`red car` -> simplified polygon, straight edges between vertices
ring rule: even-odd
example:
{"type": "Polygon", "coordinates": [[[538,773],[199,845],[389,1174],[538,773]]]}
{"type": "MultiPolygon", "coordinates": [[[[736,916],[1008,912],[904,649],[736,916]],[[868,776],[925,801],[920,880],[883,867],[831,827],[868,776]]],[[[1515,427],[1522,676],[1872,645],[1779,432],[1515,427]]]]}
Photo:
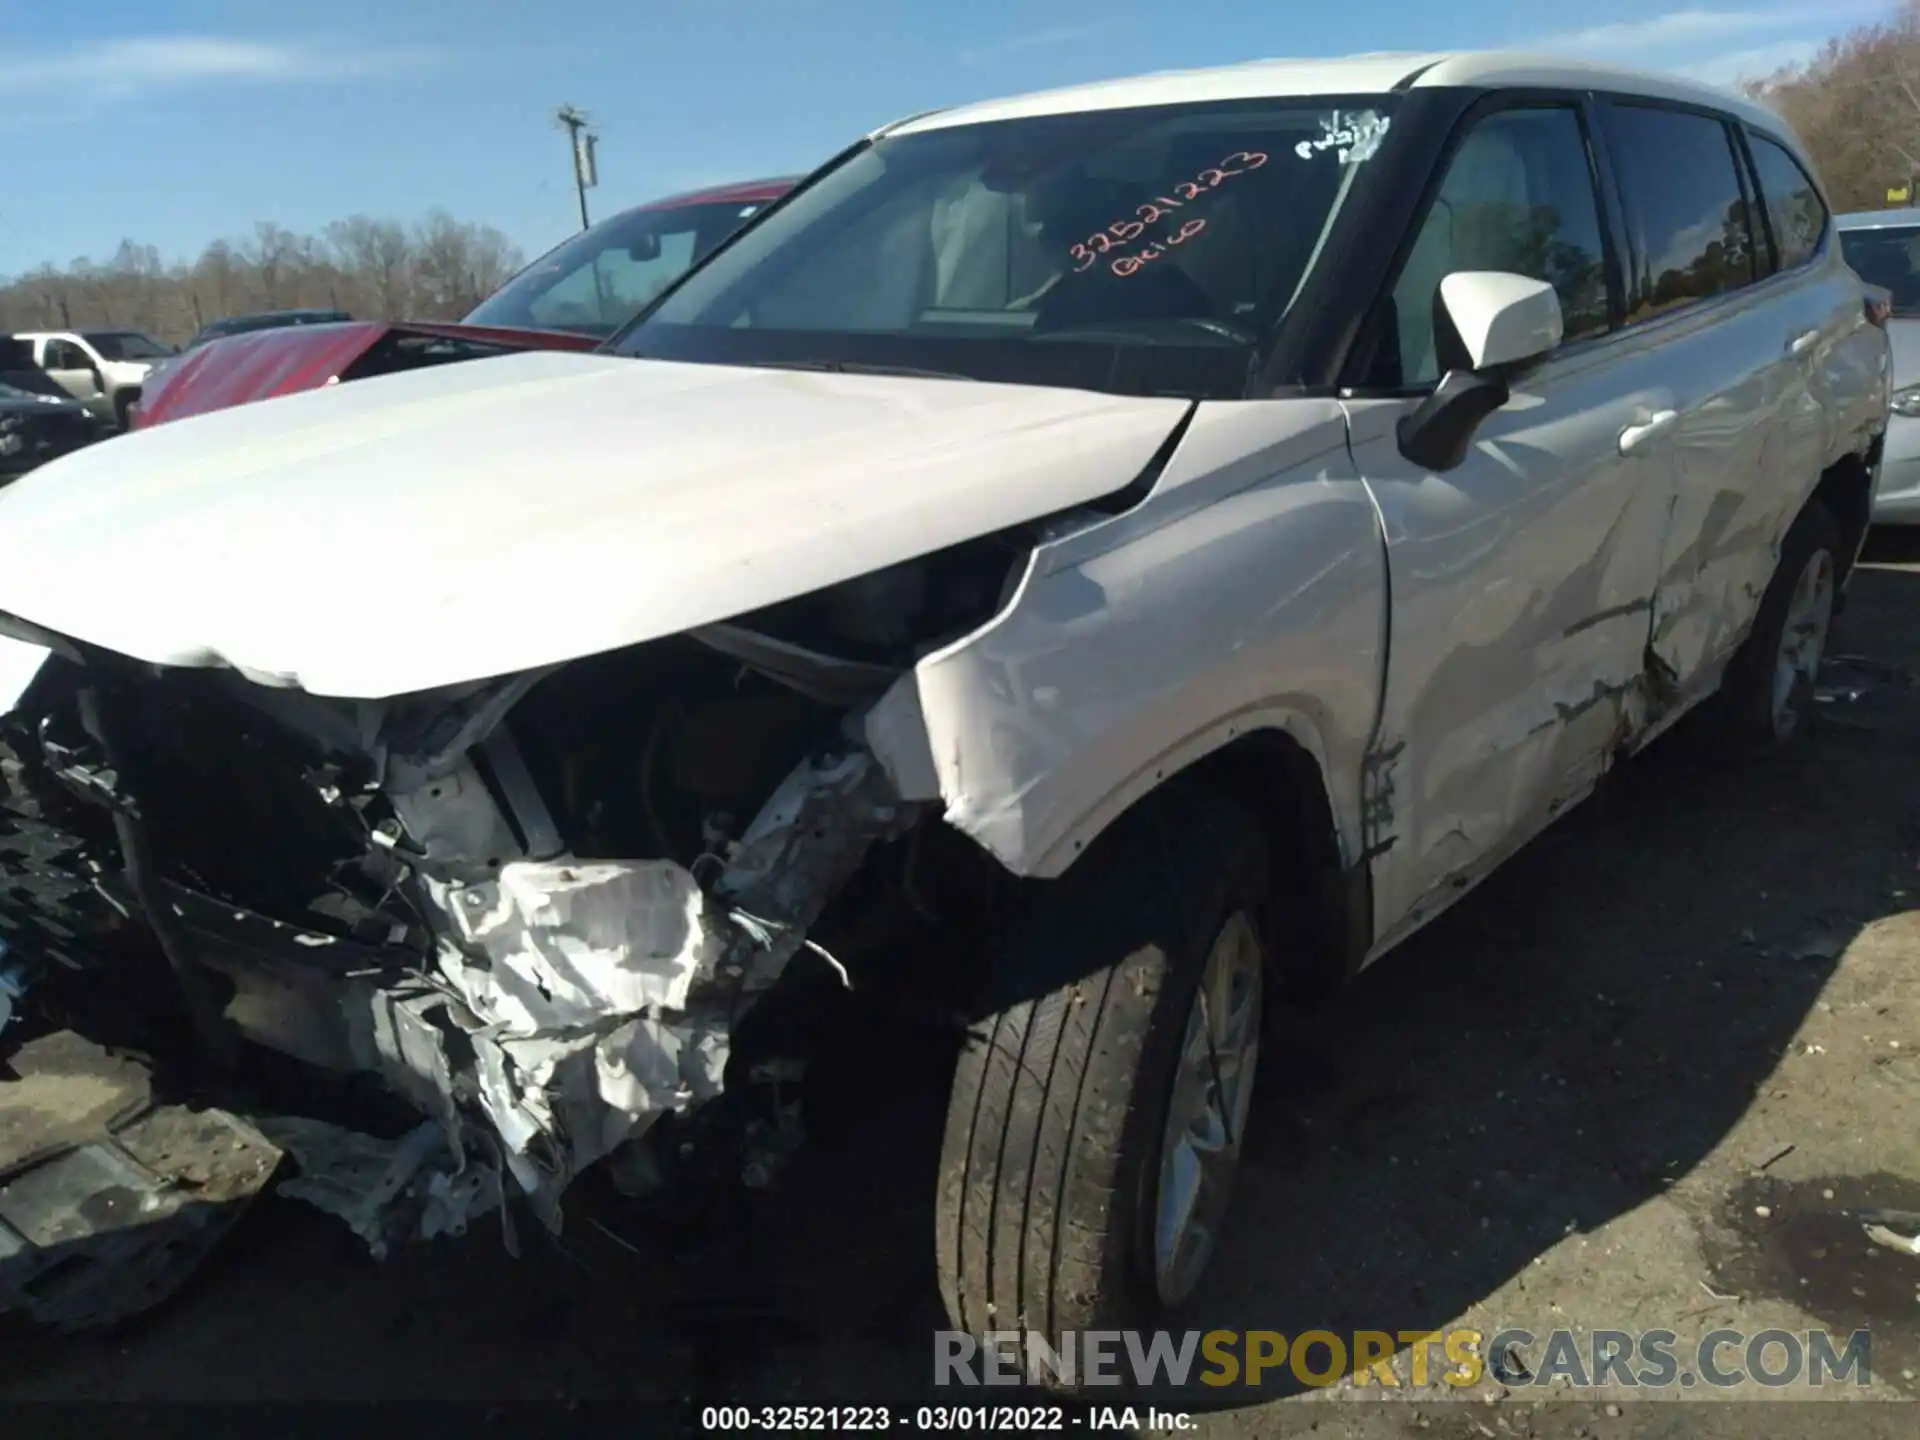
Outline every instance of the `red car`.
{"type": "Polygon", "coordinates": [[[778,178],[688,192],[623,212],[570,238],[534,262],[459,322],[366,321],[284,327],[219,338],[190,351],[149,378],[130,418],[134,429],[275,396],[397,371],[527,349],[593,350],[662,289],[732,233],[748,217],[792,188],[792,178],[778,178]]]}

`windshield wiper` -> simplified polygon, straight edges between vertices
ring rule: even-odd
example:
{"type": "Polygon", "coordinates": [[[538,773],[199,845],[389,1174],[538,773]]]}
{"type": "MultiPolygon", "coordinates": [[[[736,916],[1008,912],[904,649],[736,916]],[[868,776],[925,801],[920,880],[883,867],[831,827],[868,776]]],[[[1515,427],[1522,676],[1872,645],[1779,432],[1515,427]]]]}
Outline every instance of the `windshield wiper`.
{"type": "Polygon", "coordinates": [[[777,368],[790,370],[827,373],[876,375],[965,380],[973,378],[961,373],[921,368],[854,361],[822,360],[751,361],[757,368],[777,368]]]}

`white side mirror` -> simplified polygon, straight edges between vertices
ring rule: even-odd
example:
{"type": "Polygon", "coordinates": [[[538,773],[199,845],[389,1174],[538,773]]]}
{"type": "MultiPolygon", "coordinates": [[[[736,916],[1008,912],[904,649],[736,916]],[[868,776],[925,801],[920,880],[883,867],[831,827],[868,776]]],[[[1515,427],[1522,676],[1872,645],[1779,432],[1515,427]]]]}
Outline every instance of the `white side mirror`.
{"type": "Polygon", "coordinates": [[[1507,272],[1463,271],[1450,274],[1441,281],[1440,295],[1448,316],[1463,343],[1474,371],[1537,359],[1555,349],[1562,341],[1564,330],[1562,312],[1556,291],[1546,282],[1507,272]]]}

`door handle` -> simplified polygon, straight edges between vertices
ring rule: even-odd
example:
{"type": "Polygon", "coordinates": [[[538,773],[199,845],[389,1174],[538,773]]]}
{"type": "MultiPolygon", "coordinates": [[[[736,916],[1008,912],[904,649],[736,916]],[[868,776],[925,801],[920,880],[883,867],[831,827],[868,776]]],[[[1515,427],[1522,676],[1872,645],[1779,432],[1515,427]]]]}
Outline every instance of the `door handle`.
{"type": "Polygon", "coordinates": [[[1805,355],[1818,343],[1821,333],[1817,328],[1803,333],[1790,340],[1787,347],[1790,354],[1797,357],[1805,355]]]}
{"type": "Polygon", "coordinates": [[[1618,443],[1619,452],[1624,456],[1639,453],[1656,437],[1671,428],[1678,418],[1678,411],[1669,409],[1656,412],[1644,422],[1625,427],[1620,433],[1618,443]]]}

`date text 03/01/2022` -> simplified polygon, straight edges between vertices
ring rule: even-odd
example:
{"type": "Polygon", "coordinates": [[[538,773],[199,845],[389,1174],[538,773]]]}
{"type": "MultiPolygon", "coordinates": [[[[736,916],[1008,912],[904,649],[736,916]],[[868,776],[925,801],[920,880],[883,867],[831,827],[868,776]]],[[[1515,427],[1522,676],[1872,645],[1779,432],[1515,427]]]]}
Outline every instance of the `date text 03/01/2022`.
{"type": "Polygon", "coordinates": [[[1128,1406],[994,1405],[923,1405],[909,1411],[880,1406],[780,1406],[706,1406],[700,1414],[701,1430],[719,1433],[817,1433],[880,1432],[1009,1434],[1081,1431],[1136,1432],[1142,1427],[1160,1432],[1190,1430],[1194,1424],[1189,1413],[1128,1406]]]}

